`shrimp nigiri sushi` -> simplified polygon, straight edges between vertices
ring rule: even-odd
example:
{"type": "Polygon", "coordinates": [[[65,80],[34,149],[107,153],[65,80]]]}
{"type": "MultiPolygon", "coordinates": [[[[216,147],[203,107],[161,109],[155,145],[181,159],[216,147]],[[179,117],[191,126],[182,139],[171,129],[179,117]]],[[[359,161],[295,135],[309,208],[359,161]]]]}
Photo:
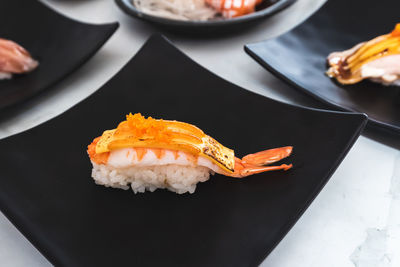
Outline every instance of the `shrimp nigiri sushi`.
{"type": "Polygon", "coordinates": [[[29,52],[22,47],[16,43],[12,41],[0,38],[0,79],[10,79],[13,74],[20,74],[29,72],[33,70],[38,66],[38,62],[32,58],[29,52]]]}
{"type": "Polygon", "coordinates": [[[104,131],[100,137],[95,138],[89,146],[87,151],[93,166],[92,176],[96,183],[108,187],[127,189],[131,187],[134,192],[154,191],[159,188],[167,189],[178,194],[195,192],[197,182],[204,182],[208,180],[211,174],[218,173],[229,177],[241,178],[266,171],[291,169],[292,165],[283,164],[279,166],[264,166],[290,156],[292,150],[292,146],[271,149],[248,155],[240,159],[236,157],[233,150],[224,146],[195,126],[187,123],[176,121],[148,118],[143,117],[140,113],[126,115],[126,120],[120,123],[116,129],[104,131]]]}
{"type": "Polygon", "coordinates": [[[369,79],[375,82],[381,83],[385,85],[395,85],[400,86],[400,24],[399,22],[391,33],[379,36],[369,41],[358,44],[352,48],[344,51],[331,53],[327,59],[329,66],[327,73],[328,77],[335,78],[340,84],[354,84],[360,82],[365,79],[369,79]]]}

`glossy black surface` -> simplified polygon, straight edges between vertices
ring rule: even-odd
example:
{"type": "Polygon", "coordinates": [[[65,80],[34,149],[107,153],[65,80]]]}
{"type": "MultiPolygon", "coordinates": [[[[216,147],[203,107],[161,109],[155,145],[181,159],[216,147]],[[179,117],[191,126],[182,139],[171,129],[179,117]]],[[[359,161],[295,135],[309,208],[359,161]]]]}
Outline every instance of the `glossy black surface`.
{"type": "Polygon", "coordinates": [[[272,15],[287,7],[297,0],[270,0],[265,4],[263,8],[251,14],[235,18],[204,21],[185,21],[168,19],[147,14],[140,11],[133,5],[132,0],[115,0],[116,4],[127,14],[137,18],[157,24],[169,29],[191,32],[195,31],[203,33],[224,30],[237,30],[240,28],[247,26],[251,23],[272,15]]]}
{"type": "Polygon", "coordinates": [[[101,25],[94,25],[78,22],[65,17],[36,0],[24,0],[20,1],[8,0],[1,0],[0,6],[0,38],[10,39],[16,42],[25,48],[31,53],[33,57],[39,61],[39,67],[31,73],[22,75],[16,75],[10,80],[0,80],[0,109],[20,102],[48,88],[80,66],[94,54],[106,41],[114,32],[118,28],[118,23],[105,24],[101,25]]]}
{"type": "Polygon", "coordinates": [[[216,76],[192,61],[160,36],[153,36],[127,65],[97,92],[63,114],[35,128],[0,141],[0,208],[27,238],[55,265],[78,266],[255,266],[263,260],[293,225],[326,183],[359,135],[366,122],[364,115],[306,109],[277,102],[242,89],[216,76]],[[115,128],[128,112],[140,112],[144,115],[193,123],[227,146],[233,148],[239,156],[273,147],[294,145],[294,154],[284,162],[294,163],[294,168],[286,172],[271,172],[238,179],[215,175],[208,182],[199,184],[194,194],[178,195],[165,190],[141,194],[96,185],[91,178],[91,164],[86,153],[86,148],[93,138],[102,134],[103,130],[115,128]]]}
{"type": "Polygon", "coordinates": [[[371,126],[385,128],[396,133],[400,133],[400,87],[388,87],[368,81],[364,81],[355,85],[340,85],[325,75],[326,67],[326,58],[332,51],[341,51],[350,48],[356,44],[390,32],[399,21],[400,1],[393,1],[383,2],[372,0],[359,1],[355,0],[329,0],[319,11],[304,23],[290,32],[275,39],[245,46],[246,51],[261,64],[274,74],[308,94],[340,110],[355,111],[365,113],[369,116],[371,126]]]}

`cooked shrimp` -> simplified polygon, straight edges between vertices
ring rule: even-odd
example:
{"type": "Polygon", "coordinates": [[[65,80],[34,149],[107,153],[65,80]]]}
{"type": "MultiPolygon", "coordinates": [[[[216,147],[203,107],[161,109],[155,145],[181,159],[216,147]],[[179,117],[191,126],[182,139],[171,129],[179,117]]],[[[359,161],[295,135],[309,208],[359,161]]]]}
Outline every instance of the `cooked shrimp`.
{"type": "Polygon", "coordinates": [[[100,138],[96,138],[88,147],[88,153],[91,160],[97,164],[107,164],[114,167],[123,168],[132,166],[141,167],[160,165],[167,165],[171,164],[191,166],[202,166],[207,168],[216,173],[237,178],[241,178],[268,171],[281,170],[286,170],[291,169],[292,165],[283,164],[279,166],[264,166],[278,161],[289,156],[293,150],[291,146],[271,149],[247,155],[241,159],[235,157],[233,171],[228,170],[220,166],[220,163],[203,156],[196,156],[183,151],[159,148],[146,148],[136,147],[119,149],[108,152],[96,153],[96,147],[100,138]]]}

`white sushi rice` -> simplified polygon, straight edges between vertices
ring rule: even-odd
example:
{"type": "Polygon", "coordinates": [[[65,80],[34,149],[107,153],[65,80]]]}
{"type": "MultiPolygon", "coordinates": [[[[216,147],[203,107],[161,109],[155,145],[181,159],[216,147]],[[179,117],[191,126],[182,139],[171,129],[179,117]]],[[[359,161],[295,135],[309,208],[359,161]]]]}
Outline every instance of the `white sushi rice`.
{"type": "Polygon", "coordinates": [[[122,168],[116,168],[110,165],[98,164],[92,162],[93,165],[92,176],[96,183],[108,187],[119,188],[127,190],[130,186],[135,193],[142,193],[147,190],[152,192],[159,188],[166,189],[179,194],[188,193],[194,193],[197,182],[204,182],[208,180],[210,175],[213,171],[206,167],[200,166],[179,165],[173,164],[150,166],[134,166],[122,168]]]}
{"type": "Polygon", "coordinates": [[[153,192],[158,188],[167,189],[178,194],[182,194],[187,192],[194,193],[197,182],[204,182],[208,180],[211,174],[222,172],[218,166],[208,159],[201,157],[194,158],[181,151],[175,153],[170,150],[163,150],[163,156],[158,156],[150,149],[141,157],[138,156],[136,150],[132,148],[123,148],[111,151],[106,164],[97,164],[92,161],[93,167],[92,176],[96,183],[102,185],[109,187],[127,189],[131,188],[135,193],[149,191],[153,192]]]}

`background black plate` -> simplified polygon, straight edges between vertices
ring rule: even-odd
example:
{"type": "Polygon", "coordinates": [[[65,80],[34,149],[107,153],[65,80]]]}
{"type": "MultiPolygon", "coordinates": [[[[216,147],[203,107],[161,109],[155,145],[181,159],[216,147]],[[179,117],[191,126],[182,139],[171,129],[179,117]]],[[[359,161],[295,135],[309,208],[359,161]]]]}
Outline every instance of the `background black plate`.
{"type": "Polygon", "coordinates": [[[319,11],[303,24],[279,38],[245,46],[246,51],[263,66],[276,75],[304,92],[333,107],[342,110],[353,111],[365,113],[369,116],[371,126],[384,128],[396,133],[400,133],[400,87],[387,87],[369,81],[365,81],[355,85],[347,86],[339,85],[325,75],[326,67],[326,58],[330,52],[348,49],[358,43],[392,31],[395,25],[399,20],[400,1],[388,1],[384,3],[376,0],[329,0],[319,11]]]}
{"type": "Polygon", "coordinates": [[[277,102],[242,89],[216,76],[195,63],[159,36],[154,36],[122,70],[93,95],[63,114],[33,129],[0,141],[0,208],[27,238],[55,265],[76,266],[253,266],[259,264],[294,224],[328,180],[356,139],[366,123],[365,115],[305,109],[277,102]],[[158,118],[175,119],[195,124],[227,146],[235,149],[240,156],[263,149],[287,145],[294,145],[294,154],[286,161],[294,163],[294,168],[286,172],[271,172],[240,179],[236,179],[215,175],[208,182],[199,184],[194,194],[178,195],[165,190],[135,195],[131,192],[95,185],[90,176],[91,166],[86,151],[87,145],[104,130],[114,128],[128,112],[138,112],[158,118]]]}
{"type": "Polygon", "coordinates": [[[38,68],[31,73],[24,75],[16,75],[10,80],[0,80],[0,109],[22,101],[51,86],[77,68],[90,58],[108,39],[118,27],[118,23],[95,25],[81,23],[65,17],[36,0],[25,0],[21,1],[7,0],[1,0],[0,6],[0,37],[13,40],[27,49],[40,64],[38,68]]]}
{"type": "Polygon", "coordinates": [[[146,14],[136,9],[131,0],[115,0],[118,6],[126,13],[131,16],[164,26],[170,29],[176,29],[189,31],[197,31],[206,32],[231,29],[236,31],[239,27],[248,25],[250,23],[272,15],[287,7],[297,0],[271,0],[265,8],[251,14],[235,18],[207,21],[185,21],[168,19],[146,14]]]}

